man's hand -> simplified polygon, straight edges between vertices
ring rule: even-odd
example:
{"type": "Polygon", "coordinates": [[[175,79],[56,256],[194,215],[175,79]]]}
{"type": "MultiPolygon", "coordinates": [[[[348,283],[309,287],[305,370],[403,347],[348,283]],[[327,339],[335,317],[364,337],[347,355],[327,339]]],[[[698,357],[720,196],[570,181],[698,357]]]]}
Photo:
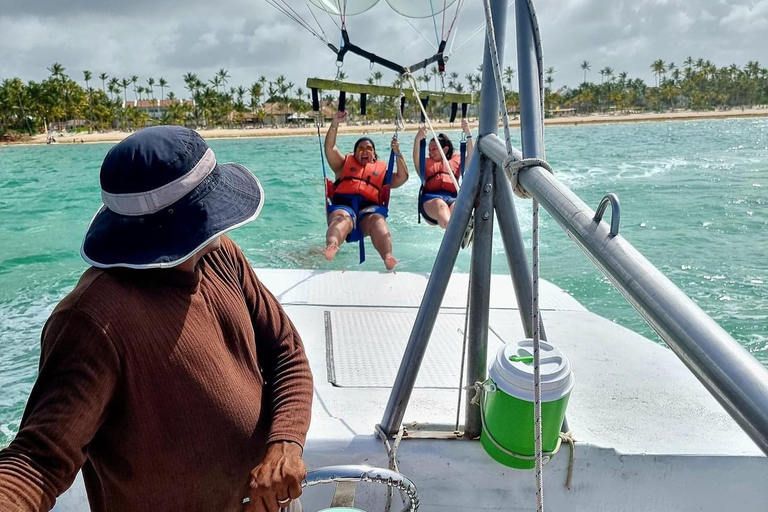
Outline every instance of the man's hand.
{"type": "Polygon", "coordinates": [[[425,126],[421,126],[417,132],[416,137],[415,136],[416,141],[419,141],[425,137],[427,133],[427,127],[425,126]]]}
{"type": "Polygon", "coordinates": [[[277,512],[302,494],[301,481],[306,477],[306,467],[302,457],[302,447],[294,442],[275,442],[268,445],[267,452],[263,462],[251,471],[248,489],[249,502],[245,506],[243,512],[277,512]]]}
{"type": "Polygon", "coordinates": [[[347,113],[342,111],[338,111],[334,113],[334,114],[332,122],[332,125],[338,127],[338,126],[341,122],[345,120],[347,113]]]}

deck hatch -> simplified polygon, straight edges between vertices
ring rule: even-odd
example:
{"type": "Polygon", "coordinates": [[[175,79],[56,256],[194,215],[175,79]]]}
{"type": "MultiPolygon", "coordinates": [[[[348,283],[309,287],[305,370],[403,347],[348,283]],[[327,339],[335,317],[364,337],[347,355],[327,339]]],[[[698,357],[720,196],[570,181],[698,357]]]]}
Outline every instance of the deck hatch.
{"type": "MultiPolygon", "coordinates": [[[[328,380],[331,384],[341,387],[392,387],[416,316],[416,312],[399,312],[367,310],[351,311],[327,311],[325,328],[328,380]]],[[[463,337],[464,317],[463,312],[457,313],[439,313],[416,383],[416,388],[453,389],[458,388],[463,337]]],[[[489,353],[494,353],[503,342],[491,331],[489,337],[489,353]]]]}

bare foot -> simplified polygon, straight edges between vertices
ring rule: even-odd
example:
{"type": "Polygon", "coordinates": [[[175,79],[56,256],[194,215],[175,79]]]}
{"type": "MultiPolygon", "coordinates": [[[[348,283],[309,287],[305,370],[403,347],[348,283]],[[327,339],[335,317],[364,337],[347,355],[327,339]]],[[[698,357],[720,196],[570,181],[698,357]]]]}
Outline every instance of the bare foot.
{"type": "Polygon", "coordinates": [[[334,259],[336,254],[339,249],[339,246],[335,244],[329,244],[325,249],[325,256],[326,260],[330,261],[334,259]]]}
{"type": "Polygon", "coordinates": [[[393,270],[395,266],[396,266],[398,262],[397,259],[390,255],[391,256],[387,256],[384,260],[385,266],[388,270],[393,270]]]}

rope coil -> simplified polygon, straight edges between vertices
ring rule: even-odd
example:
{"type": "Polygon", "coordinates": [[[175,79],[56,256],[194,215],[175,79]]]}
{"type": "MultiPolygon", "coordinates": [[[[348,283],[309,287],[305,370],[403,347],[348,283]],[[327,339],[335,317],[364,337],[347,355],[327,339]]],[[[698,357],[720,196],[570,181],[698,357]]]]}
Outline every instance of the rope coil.
{"type": "Polygon", "coordinates": [[[504,161],[502,166],[505,173],[512,185],[513,191],[519,198],[530,199],[533,197],[519,184],[519,172],[524,169],[532,167],[539,166],[553,174],[553,170],[551,166],[546,160],[538,158],[534,158],[518,159],[513,156],[508,156],[504,161]]]}
{"type": "MultiPolygon", "coordinates": [[[[390,444],[388,436],[382,429],[380,423],[375,426],[376,433],[382,441],[383,441],[388,458],[389,468],[390,469],[399,473],[399,469],[397,461],[397,451],[400,443],[405,433],[405,429],[402,425],[394,439],[394,443],[390,444]]],[[[388,486],[387,499],[385,508],[385,512],[390,512],[392,503],[394,487],[388,486]]],[[[398,488],[402,493],[403,489],[398,488]]]]}

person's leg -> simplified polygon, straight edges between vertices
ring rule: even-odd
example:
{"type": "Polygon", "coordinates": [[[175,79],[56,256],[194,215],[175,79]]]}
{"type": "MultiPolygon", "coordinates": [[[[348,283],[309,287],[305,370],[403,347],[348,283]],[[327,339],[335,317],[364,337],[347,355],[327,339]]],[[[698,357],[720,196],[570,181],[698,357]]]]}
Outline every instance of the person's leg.
{"type": "Polygon", "coordinates": [[[384,216],[380,214],[368,214],[361,218],[361,227],[364,234],[370,236],[372,243],[384,262],[387,269],[392,270],[397,264],[397,260],[393,257],[392,238],[384,216]]]}
{"type": "Polygon", "coordinates": [[[347,237],[354,227],[352,217],[347,211],[339,209],[331,212],[328,216],[328,227],[326,235],[326,241],[325,256],[326,260],[333,260],[338,250],[340,245],[347,237]]]}
{"type": "Polygon", "coordinates": [[[432,218],[438,221],[438,224],[441,228],[446,229],[451,216],[452,211],[443,199],[435,198],[425,202],[423,207],[425,212],[432,218]]]}

